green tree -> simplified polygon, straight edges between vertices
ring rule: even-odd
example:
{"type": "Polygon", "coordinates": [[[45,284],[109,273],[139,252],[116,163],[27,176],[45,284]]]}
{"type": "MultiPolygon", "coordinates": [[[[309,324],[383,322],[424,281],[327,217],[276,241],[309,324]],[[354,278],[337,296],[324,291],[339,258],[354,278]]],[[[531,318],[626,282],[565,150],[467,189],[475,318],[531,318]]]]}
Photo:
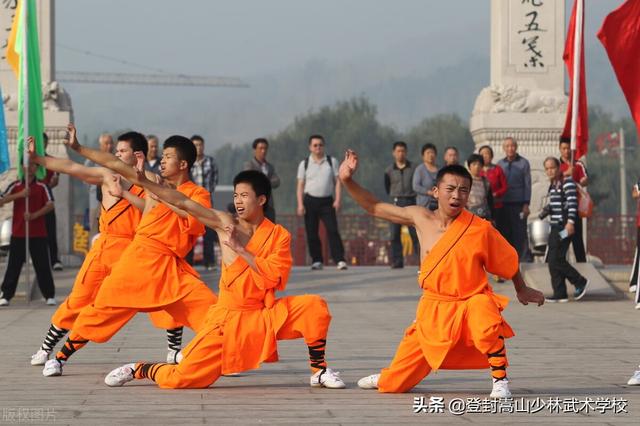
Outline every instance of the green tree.
{"type": "Polygon", "coordinates": [[[459,151],[461,164],[466,164],[466,159],[474,150],[474,143],[466,123],[461,120],[456,114],[442,114],[427,118],[416,126],[408,131],[406,137],[406,141],[409,145],[409,152],[420,161],[420,153],[422,145],[426,143],[432,143],[438,148],[438,164],[443,165],[442,155],[443,157],[445,147],[452,146],[457,147],[459,151]]]}

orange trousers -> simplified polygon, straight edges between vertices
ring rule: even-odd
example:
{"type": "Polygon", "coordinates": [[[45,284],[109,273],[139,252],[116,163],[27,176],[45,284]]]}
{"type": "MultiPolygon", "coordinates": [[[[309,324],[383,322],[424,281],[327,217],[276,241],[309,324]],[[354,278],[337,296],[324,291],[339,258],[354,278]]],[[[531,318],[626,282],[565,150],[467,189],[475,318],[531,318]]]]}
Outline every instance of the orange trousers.
{"type": "MultiPolygon", "coordinates": [[[[93,262],[82,276],[78,276],[75,281],[71,292],[67,297],[60,305],[52,317],[51,322],[55,327],[66,329],[73,329],[76,320],[82,309],[92,304],[103,281],[110,273],[109,268],[99,262],[93,262]]],[[[150,319],[155,327],[163,329],[173,329],[185,325],[175,321],[173,317],[164,311],[149,312],[150,319]]]]}
{"type": "MultiPolygon", "coordinates": [[[[426,357],[422,350],[415,322],[405,332],[404,336],[397,349],[391,364],[382,370],[378,383],[378,392],[389,393],[403,393],[409,391],[423,380],[432,370],[426,357]]],[[[472,328],[467,326],[462,341],[470,339],[476,349],[485,354],[498,349],[504,345],[504,340],[496,338],[491,342],[487,342],[487,335],[472,328]]],[[[467,312],[466,322],[471,323],[477,322],[479,317],[489,314],[485,309],[478,309],[471,303],[467,312]]],[[[497,306],[493,315],[500,315],[497,306]]],[[[504,360],[502,364],[507,365],[506,355],[504,360]]],[[[491,305],[481,304],[485,308],[491,305]]],[[[479,301],[482,302],[482,297],[478,297],[479,301]]],[[[489,369],[489,359],[486,367],[489,369]]]]}
{"type": "MultiPolygon", "coordinates": [[[[182,351],[184,357],[179,365],[165,364],[159,364],[155,365],[149,378],[153,380],[162,388],[205,388],[213,384],[222,375],[223,331],[220,327],[211,325],[200,331],[188,345],[182,351]]],[[[277,331],[276,340],[283,340],[294,339],[303,337],[308,345],[320,339],[326,339],[328,328],[324,330],[318,330],[317,323],[314,319],[309,317],[310,313],[318,314],[318,297],[311,295],[290,296],[275,300],[277,304],[285,304],[288,309],[288,314],[283,326],[277,331]]],[[[330,315],[325,304],[326,315],[330,315]]]]}
{"type": "MultiPolygon", "coordinates": [[[[102,343],[107,341],[114,335],[137,313],[143,310],[129,307],[113,307],[91,304],[81,310],[73,326],[73,331],[83,338],[93,342],[102,343]]],[[[157,317],[153,319],[164,328],[169,328],[168,316],[172,317],[175,323],[189,327],[197,333],[204,327],[207,312],[210,306],[216,303],[217,298],[213,292],[203,284],[195,287],[187,296],[170,304],[155,308],[151,313],[157,317]]]]}

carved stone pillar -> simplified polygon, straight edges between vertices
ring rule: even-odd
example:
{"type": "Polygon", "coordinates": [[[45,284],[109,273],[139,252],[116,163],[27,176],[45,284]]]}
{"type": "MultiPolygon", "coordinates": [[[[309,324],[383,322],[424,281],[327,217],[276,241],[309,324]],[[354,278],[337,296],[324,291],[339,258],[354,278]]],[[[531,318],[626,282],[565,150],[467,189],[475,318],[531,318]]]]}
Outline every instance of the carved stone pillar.
{"type": "Polygon", "coordinates": [[[483,145],[489,145],[494,149],[496,161],[504,156],[501,144],[505,138],[511,136],[517,140],[519,153],[530,161],[532,172],[532,217],[538,213],[548,186],[542,163],[545,157],[552,155],[558,156],[558,142],[564,123],[567,101],[564,89],[564,66],[563,62],[565,6],[564,0],[491,0],[491,85],[483,89],[478,96],[470,120],[470,130],[477,148],[483,145]]]}

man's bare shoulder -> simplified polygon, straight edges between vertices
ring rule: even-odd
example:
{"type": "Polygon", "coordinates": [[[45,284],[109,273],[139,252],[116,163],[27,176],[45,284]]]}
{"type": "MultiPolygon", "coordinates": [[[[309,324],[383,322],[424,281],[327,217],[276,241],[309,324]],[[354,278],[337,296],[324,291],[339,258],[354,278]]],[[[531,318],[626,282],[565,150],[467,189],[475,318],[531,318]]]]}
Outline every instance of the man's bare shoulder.
{"type": "Polygon", "coordinates": [[[413,206],[407,206],[403,208],[413,217],[411,218],[417,219],[430,220],[435,218],[435,215],[433,211],[427,208],[420,206],[415,205],[413,206]]]}
{"type": "Polygon", "coordinates": [[[90,172],[90,176],[101,177],[103,180],[101,184],[102,186],[108,187],[111,181],[115,179],[118,174],[114,172],[110,169],[100,166],[84,166],[91,170],[90,172]]]}

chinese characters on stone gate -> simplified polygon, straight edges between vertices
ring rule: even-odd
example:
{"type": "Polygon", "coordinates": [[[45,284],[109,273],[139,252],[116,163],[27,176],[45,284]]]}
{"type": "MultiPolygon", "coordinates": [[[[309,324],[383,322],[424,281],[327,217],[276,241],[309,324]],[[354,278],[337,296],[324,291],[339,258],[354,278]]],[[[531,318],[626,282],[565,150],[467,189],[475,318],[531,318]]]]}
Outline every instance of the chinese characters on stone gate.
{"type": "Polygon", "coordinates": [[[564,17],[564,0],[497,0],[505,4],[502,10],[506,12],[505,27],[495,26],[492,22],[492,31],[495,37],[501,38],[508,47],[508,64],[515,73],[538,74],[547,74],[555,72],[558,64],[557,58],[558,40],[563,39],[564,17]]]}
{"type": "Polygon", "coordinates": [[[17,4],[17,0],[1,0],[1,6],[2,11],[0,13],[1,18],[0,25],[0,60],[4,61],[6,58],[6,50],[13,20],[16,12],[17,4]]]}
{"type": "Polygon", "coordinates": [[[524,23],[518,32],[522,37],[522,44],[524,47],[527,59],[523,65],[528,68],[544,67],[541,37],[542,38],[547,30],[540,25],[539,18],[540,9],[543,9],[543,0],[522,0],[522,4],[528,4],[528,11],[524,17],[524,23]]]}

